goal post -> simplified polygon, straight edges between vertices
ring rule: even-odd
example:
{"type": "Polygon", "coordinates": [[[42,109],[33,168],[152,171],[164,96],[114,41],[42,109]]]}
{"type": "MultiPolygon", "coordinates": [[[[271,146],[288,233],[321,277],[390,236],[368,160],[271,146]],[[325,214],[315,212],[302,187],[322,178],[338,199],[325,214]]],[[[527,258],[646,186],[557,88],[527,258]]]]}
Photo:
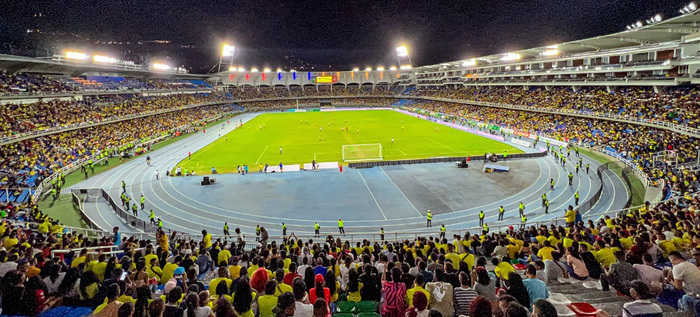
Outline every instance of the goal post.
{"type": "Polygon", "coordinates": [[[383,160],[383,149],[380,143],[374,144],[364,144],[342,145],[342,157],[343,161],[348,162],[364,161],[379,160],[383,160]]]}

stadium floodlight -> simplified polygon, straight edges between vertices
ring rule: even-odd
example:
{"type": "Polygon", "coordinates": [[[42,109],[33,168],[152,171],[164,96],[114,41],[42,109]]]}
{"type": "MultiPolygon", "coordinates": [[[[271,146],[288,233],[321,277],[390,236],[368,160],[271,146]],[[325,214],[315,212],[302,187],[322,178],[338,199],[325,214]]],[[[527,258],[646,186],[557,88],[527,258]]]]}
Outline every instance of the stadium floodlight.
{"type": "Polygon", "coordinates": [[[559,54],[559,50],[555,49],[552,49],[544,51],[540,54],[543,56],[555,56],[559,54]]]}
{"type": "Polygon", "coordinates": [[[357,72],[360,70],[358,69],[360,68],[356,67],[352,69],[353,72],[357,72]]]}
{"type": "Polygon", "coordinates": [[[401,65],[400,68],[401,70],[405,70],[412,69],[412,65],[401,65]]]}
{"type": "Polygon", "coordinates": [[[367,67],[366,69],[365,67],[365,71],[372,71],[372,68],[371,67],[367,67]]]}
{"type": "Polygon", "coordinates": [[[258,68],[254,67],[251,69],[251,72],[255,73],[259,71],[258,68]]]}
{"type": "Polygon", "coordinates": [[[267,73],[271,72],[271,69],[266,67],[266,68],[263,69],[264,74],[265,73],[267,73]]]}
{"type": "Polygon", "coordinates": [[[229,72],[234,72],[238,69],[234,66],[230,66],[228,69],[229,72]]]}
{"type": "Polygon", "coordinates": [[[166,64],[157,62],[152,64],[152,68],[156,70],[170,70],[171,68],[172,67],[166,64]]]}
{"type": "Polygon", "coordinates": [[[283,71],[282,68],[277,68],[277,72],[279,73],[283,71]]]}
{"type": "Polygon", "coordinates": [[[629,25],[626,26],[627,30],[632,30],[632,27],[629,25]]]}
{"type": "Polygon", "coordinates": [[[113,64],[117,63],[117,59],[111,57],[99,55],[94,55],[93,58],[93,62],[98,63],[113,64]]]}
{"type": "Polygon", "coordinates": [[[697,8],[695,3],[694,2],[690,2],[692,3],[689,3],[687,7],[688,7],[689,11],[695,11],[697,8]]]}
{"type": "Polygon", "coordinates": [[[396,47],[396,52],[399,58],[400,57],[408,57],[409,55],[407,47],[405,45],[401,45],[403,46],[396,47]]]}
{"type": "Polygon", "coordinates": [[[636,24],[637,27],[640,28],[644,25],[643,24],[641,21],[637,21],[636,24]]]}
{"type": "Polygon", "coordinates": [[[66,59],[77,60],[81,60],[83,61],[89,59],[89,57],[86,53],[73,51],[67,51],[65,54],[66,59]]]}
{"type": "Polygon", "coordinates": [[[507,53],[500,59],[503,61],[512,61],[519,60],[523,57],[520,54],[516,53],[507,53]]]}
{"type": "Polygon", "coordinates": [[[383,71],[386,69],[382,66],[378,66],[380,67],[377,67],[377,71],[383,71]]]}
{"type": "Polygon", "coordinates": [[[660,14],[656,14],[652,19],[655,23],[661,22],[662,20],[662,16],[660,14]]]}
{"type": "Polygon", "coordinates": [[[462,66],[466,67],[471,66],[475,66],[477,63],[476,59],[470,59],[462,62],[462,66]]]}
{"type": "Polygon", "coordinates": [[[240,72],[245,72],[245,68],[241,66],[239,67],[238,67],[237,71],[240,72]]]}
{"type": "Polygon", "coordinates": [[[396,71],[397,69],[397,67],[396,66],[392,66],[388,69],[390,69],[390,71],[396,71]]]}
{"type": "Polygon", "coordinates": [[[234,46],[227,44],[223,44],[222,49],[222,57],[233,57],[235,52],[235,46],[234,46]]]}

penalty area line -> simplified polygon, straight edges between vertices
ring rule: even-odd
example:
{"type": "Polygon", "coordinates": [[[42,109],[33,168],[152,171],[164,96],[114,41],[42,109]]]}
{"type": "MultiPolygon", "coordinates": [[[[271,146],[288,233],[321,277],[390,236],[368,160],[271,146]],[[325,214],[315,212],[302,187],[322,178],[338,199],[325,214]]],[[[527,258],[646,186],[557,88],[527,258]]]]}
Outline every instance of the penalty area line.
{"type": "Polygon", "coordinates": [[[264,154],[267,150],[269,146],[268,144],[265,149],[262,152],[256,161],[256,164],[259,164],[260,160],[264,154]]]}

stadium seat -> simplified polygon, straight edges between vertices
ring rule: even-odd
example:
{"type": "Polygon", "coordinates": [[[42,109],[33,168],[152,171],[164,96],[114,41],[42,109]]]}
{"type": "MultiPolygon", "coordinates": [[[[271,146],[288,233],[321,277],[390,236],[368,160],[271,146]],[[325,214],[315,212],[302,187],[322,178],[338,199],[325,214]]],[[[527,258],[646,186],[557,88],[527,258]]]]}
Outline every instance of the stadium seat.
{"type": "Polygon", "coordinates": [[[360,301],[357,305],[357,309],[361,312],[377,312],[378,310],[379,303],[375,301],[360,301]]]}
{"type": "Polygon", "coordinates": [[[341,302],[337,302],[336,305],[336,311],[339,313],[351,313],[355,312],[357,307],[355,302],[347,301],[343,301],[341,302]]]}

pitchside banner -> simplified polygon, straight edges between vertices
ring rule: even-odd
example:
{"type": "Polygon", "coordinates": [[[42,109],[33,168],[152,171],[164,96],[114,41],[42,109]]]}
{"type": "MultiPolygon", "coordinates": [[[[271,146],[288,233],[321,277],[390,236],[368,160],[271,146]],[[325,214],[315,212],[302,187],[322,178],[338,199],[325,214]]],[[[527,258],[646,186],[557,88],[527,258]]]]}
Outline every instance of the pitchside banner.
{"type": "Polygon", "coordinates": [[[515,131],[514,129],[513,134],[516,135],[523,137],[530,138],[530,133],[528,132],[516,130],[515,131]]]}
{"type": "Polygon", "coordinates": [[[512,138],[511,142],[515,144],[516,144],[527,147],[533,147],[533,144],[530,142],[529,142],[514,138],[512,138]]]}

